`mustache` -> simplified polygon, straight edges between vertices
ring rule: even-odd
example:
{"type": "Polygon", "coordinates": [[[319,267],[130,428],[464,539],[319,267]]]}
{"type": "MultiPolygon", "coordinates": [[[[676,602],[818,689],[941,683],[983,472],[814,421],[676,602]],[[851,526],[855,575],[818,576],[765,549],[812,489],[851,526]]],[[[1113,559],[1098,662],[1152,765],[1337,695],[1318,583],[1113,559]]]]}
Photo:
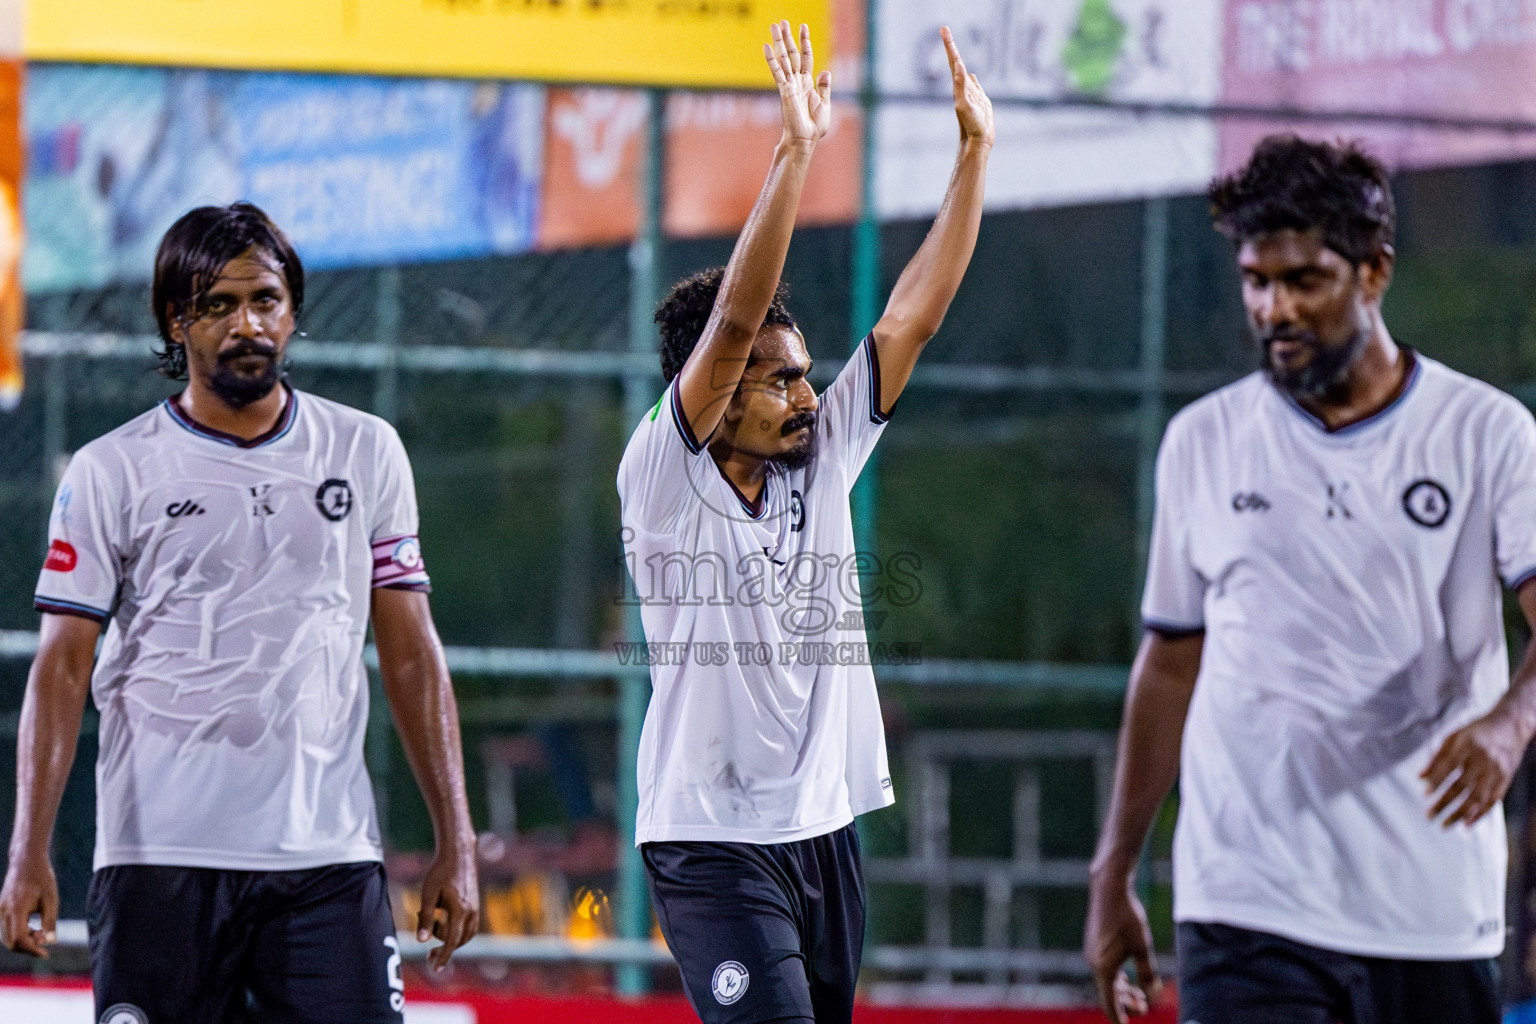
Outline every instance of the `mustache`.
{"type": "Polygon", "coordinates": [[[1315,332],[1290,328],[1277,328],[1269,330],[1257,331],[1256,335],[1261,344],[1267,349],[1272,344],[1278,342],[1300,342],[1315,348],[1319,346],[1320,340],[1315,332]]]}
{"type": "Polygon", "coordinates": [[[277,349],[275,345],[261,343],[251,339],[243,339],[230,349],[220,352],[217,358],[219,363],[226,364],[240,358],[251,356],[260,356],[274,360],[277,356],[277,349]]]}
{"type": "Polygon", "coordinates": [[[803,428],[814,428],[816,421],[816,413],[802,413],[786,421],[781,430],[781,435],[787,435],[803,428]]]}

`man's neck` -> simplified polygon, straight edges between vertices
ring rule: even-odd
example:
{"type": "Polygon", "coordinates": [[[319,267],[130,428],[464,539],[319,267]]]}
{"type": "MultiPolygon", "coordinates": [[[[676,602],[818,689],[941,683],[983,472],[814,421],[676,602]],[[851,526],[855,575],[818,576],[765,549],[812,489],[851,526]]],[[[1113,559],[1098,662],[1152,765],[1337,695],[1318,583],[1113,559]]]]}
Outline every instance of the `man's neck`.
{"type": "Polygon", "coordinates": [[[277,424],[288,402],[288,388],[280,383],[265,396],[241,408],[234,408],[207,386],[193,378],[177,400],[182,411],[195,422],[205,427],[249,441],[271,431],[277,424]]]}
{"type": "Polygon", "coordinates": [[[1340,393],[1322,398],[1298,397],[1297,403],[1320,419],[1331,432],[1371,417],[1386,408],[1400,396],[1406,384],[1411,358],[1408,352],[1393,341],[1381,320],[1377,317],[1369,340],[1350,370],[1340,393]]]}
{"type": "Polygon", "coordinates": [[[768,462],[764,459],[741,452],[717,437],[708,446],[709,455],[713,458],[722,473],[745,499],[755,503],[761,494],[768,471],[768,462]]]}

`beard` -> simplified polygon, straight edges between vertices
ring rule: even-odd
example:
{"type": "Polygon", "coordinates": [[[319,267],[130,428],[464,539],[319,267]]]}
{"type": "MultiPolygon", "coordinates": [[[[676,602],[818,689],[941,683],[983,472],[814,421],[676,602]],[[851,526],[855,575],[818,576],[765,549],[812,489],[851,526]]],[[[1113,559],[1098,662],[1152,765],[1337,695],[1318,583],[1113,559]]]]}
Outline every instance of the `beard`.
{"type": "Polygon", "coordinates": [[[1369,331],[1363,327],[1356,330],[1343,345],[1325,346],[1315,333],[1306,331],[1278,331],[1256,332],[1260,347],[1261,368],[1272,383],[1293,398],[1329,402],[1342,401],[1346,396],[1349,372],[1369,341],[1369,331]],[[1312,350],[1312,359],[1304,365],[1295,369],[1277,365],[1271,355],[1273,344],[1281,340],[1303,342],[1312,350]]]}
{"type": "Polygon", "coordinates": [[[279,350],[274,346],[262,345],[252,341],[242,341],[233,348],[219,355],[217,365],[209,379],[209,387],[232,409],[239,410],[267,396],[285,376],[279,350]],[[264,358],[264,366],[254,374],[237,371],[232,365],[235,360],[257,355],[264,358]]]}
{"type": "Polygon", "coordinates": [[[780,432],[786,436],[801,428],[806,428],[801,436],[792,448],[769,459],[770,463],[789,471],[801,469],[808,465],[814,460],[816,453],[816,415],[812,413],[804,413],[787,420],[780,432]]]}

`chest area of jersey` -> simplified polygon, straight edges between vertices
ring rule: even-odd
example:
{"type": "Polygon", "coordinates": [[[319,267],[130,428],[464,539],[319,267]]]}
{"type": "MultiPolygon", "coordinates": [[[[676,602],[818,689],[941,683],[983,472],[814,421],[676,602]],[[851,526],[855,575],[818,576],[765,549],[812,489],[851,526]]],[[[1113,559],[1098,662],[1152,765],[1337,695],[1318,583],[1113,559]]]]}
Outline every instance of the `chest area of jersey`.
{"type": "Polygon", "coordinates": [[[1366,572],[1389,563],[1443,563],[1457,549],[1460,536],[1482,505],[1472,460],[1445,439],[1427,437],[1414,443],[1327,447],[1284,436],[1258,439],[1202,460],[1186,526],[1197,565],[1212,574],[1234,560],[1267,560],[1291,566],[1318,559],[1340,570],[1366,572]]]}
{"type": "Polygon", "coordinates": [[[290,564],[297,571],[308,571],[335,558],[339,543],[364,532],[359,483],[348,465],[327,466],[314,460],[248,459],[232,464],[192,459],[155,479],[147,479],[136,501],[137,538],[143,550],[159,559],[203,555],[233,564],[257,560],[290,564]]]}

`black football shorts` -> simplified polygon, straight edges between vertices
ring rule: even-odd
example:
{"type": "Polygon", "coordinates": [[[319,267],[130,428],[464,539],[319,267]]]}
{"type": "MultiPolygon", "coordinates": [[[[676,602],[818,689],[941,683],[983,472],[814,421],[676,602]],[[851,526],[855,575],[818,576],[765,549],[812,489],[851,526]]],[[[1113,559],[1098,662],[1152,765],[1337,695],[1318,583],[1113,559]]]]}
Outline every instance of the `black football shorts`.
{"type": "Polygon", "coordinates": [[[109,866],[94,872],[88,895],[87,912],[97,1021],[122,1024],[402,1024],[404,988],[382,864],[365,862],[289,871],[244,871],[145,865],[109,866]]]}
{"type": "Polygon", "coordinates": [[[865,925],[865,896],[856,830],[852,824],[831,833],[790,843],[655,842],[641,846],[653,902],[661,929],[680,967],[689,1001],[704,1024],[759,1024],[812,1021],[816,1024],[847,1024],[851,1021],[865,925]]]}

